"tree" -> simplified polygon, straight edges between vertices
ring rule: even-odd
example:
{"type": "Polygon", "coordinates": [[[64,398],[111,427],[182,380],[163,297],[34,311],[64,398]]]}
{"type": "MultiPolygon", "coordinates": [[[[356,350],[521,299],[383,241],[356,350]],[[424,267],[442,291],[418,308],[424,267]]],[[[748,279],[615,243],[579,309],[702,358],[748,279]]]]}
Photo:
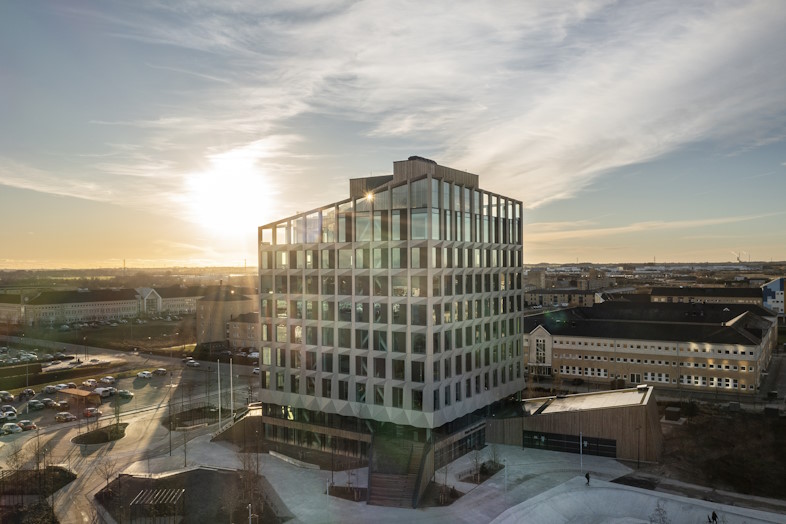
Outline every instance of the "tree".
{"type": "Polygon", "coordinates": [[[663,506],[661,501],[659,500],[654,510],[649,516],[649,520],[650,524],[670,524],[671,522],[665,509],[663,506]]]}
{"type": "Polygon", "coordinates": [[[96,464],[95,468],[101,477],[105,479],[107,488],[111,479],[117,474],[119,469],[116,461],[106,454],[96,464]]]}
{"type": "Polygon", "coordinates": [[[483,464],[483,457],[480,448],[473,449],[471,460],[474,468],[477,481],[476,482],[480,485],[480,478],[481,468],[483,464]]]}

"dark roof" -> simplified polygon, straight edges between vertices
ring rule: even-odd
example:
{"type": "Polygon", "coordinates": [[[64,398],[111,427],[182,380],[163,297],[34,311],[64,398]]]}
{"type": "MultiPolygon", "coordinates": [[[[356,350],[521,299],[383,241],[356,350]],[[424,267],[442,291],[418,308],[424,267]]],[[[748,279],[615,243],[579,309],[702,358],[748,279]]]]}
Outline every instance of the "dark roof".
{"type": "Polygon", "coordinates": [[[100,290],[78,291],[53,291],[43,292],[29,301],[27,305],[43,305],[94,302],[106,302],[136,300],[138,296],[137,292],[133,289],[102,289],[100,290]]]}
{"type": "Polygon", "coordinates": [[[541,324],[552,335],[578,336],[596,338],[621,338],[635,340],[659,340],[681,342],[700,342],[750,345],[759,343],[769,322],[750,310],[765,311],[757,306],[713,304],[692,305],[688,304],[653,304],[648,308],[646,304],[604,303],[590,308],[576,308],[545,313],[523,318],[524,332],[529,333],[541,324]]]}
{"type": "Polygon", "coordinates": [[[750,312],[760,317],[772,317],[772,313],[757,305],[746,304],[688,303],[621,302],[612,301],[596,304],[592,307],[576,308],[573,313],[585,319],[631,320],[665,322],[721,323],[727,322],[746,312],[750,312]]]}
{"type": "Polygon", "coordinates": [[[244,295],[234,288],[223,287],[223,288],[200,299],[200,301],[226,302],[227,301],[251,301],[249,297],[244,295]]]}
{"type": "Polygon", "coordinates": [[[652,287],[651,296],[701,296],[717,298],[718,297],[741,297],[762,298],[762,290],[758,287],[753,288],[745,287],[652,287]]]}
{"type": "Polygon", "coordinates": [[[524,317],[524,332],[529,333],[541,324],[551,334],[555,336],[571,336],[597,338],[613,338],[635,340],[659,340],[677,342],[715,343],[750,345],[754,343],[751,339],[734,328],[720,325],[708,324],[697,324],[657,323],[607,320],[574,320],[562,322],[553,317],[546,319],[541,318],[539,322],[535,321],[535,317],[524,317]]]}
{"type": "Polygon", "coordinates": [[[21,295],[13,294],[0,294],[0,303],[13,304],[21,305],[21,295]]]}
{"type": "Polygon", "coordinates": [[[250,312],[252,313],[247,313],[239,315],[237,317],[230,320],[232,322],[253,323],[257,323],[259,319],[259,314],[255,312],[250,312]]]}
{"type": "Polygon", "coordinates": [[[249,288],[243,287],[212,285],[206,286],[173,286],[158,288],[154,289],[163,299],[168,298],[202,297],[216,293],[221,289],[234,289],[235,293],[246,294],[255,294],[255,291],[249,288]]]}
{"type": "Polygon", "coordinates": [[[553,288],[549,289],[534,289],[525,291],[525,293],[542,294],[571,294],[594,295],[596,291],[586,290],[582,290],[574,288],[553,288]]]}
{"type": "Polygon", "coordinates": [[[201,286],[170,286],[168,287],[154,288],[162,299],[167,298],[202,297],[206,292],[207,287],[201,286]]]}

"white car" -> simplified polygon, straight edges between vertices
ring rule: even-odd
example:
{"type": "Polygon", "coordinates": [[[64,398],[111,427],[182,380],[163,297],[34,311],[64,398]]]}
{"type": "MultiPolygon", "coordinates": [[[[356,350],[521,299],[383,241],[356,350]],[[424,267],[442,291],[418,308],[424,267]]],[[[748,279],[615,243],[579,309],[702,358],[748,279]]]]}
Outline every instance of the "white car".
{"type": "Polygon", "coordinates": [[[101,384],[102,383],[107,384],[114,384],[116,380],[114,377],[110,376],[106,376],[100,379],[101,384]]]}
{"type": "Polygon", "coordinates": [[[83,381],[82,385],[89,388],[94,388],[97,386],[98,382],[94,379],[91,378],[84,381],[83,381]]]}
{"type": "Polygon", "coordinates": [[[248,357],[254,359],[258,359],[259,357],[259,352],[257,352],[255,351],[248,354],[248,357]]]}
{"type": "Polygon", "coordinates": [[[187,366],[192,367],[200,367],[200,363],[198,361],[194,360],[189,360],[186,364],[187,366]]]}
{"type": "Polygon", "coordinates": [[[137,374],[138,379],[139,378],[150,379],[152,378],[152,373],[149,371],[142,371],[137,374]]]}
{"type": "Polygon", "coordinates": [[[253,367],[253,374],[257,374],[256,375],[260,374],[260,369],[259,367],[255,367],[254,369],[253,367]]]}
{"type": "Polygon", "coordinates": [[[14,423],[5,423],[0,428],[0,432],[4,433],[2,434],[18,433],[23,431],[21,427],[14,423]]]}

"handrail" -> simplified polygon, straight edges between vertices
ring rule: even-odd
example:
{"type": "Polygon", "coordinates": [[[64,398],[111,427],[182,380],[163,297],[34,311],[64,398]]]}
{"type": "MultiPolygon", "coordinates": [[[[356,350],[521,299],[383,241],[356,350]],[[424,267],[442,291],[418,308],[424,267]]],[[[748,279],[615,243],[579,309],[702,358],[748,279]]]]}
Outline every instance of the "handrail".
{"type": "MultiPolygon", "coordinates": [[[[416,509],[420,501],[421,495],[420,495],[423,478],[425,474],[426,464],[429,454],[433,452],[434,442],[434,437],[432,433],[428,438],[424,447],[416,480],[415,489],[413,495],[412,507],[416,509]]],[[[429,480],[433,476],[433,472],[429,477],[429,480]]],[[[432,462],[432,472],[433,470],[433,459],[432,462]]]]}
{"type": "Polygon", "coordinates": [[[367,505],[370,501],[372,489],[372,476],[373,448],[375,435],[372,432],[372,437],[371,442],[368,449],[368,467],[367,492],[367,505]]]}

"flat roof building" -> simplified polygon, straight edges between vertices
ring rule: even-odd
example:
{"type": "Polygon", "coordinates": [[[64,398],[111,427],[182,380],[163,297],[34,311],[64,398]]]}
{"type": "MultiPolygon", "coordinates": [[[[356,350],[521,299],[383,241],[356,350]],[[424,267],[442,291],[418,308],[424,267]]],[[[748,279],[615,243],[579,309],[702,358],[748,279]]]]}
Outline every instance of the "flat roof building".
{"type": "MultiPolygon", "coordinates": [[[[480,189],[477,175],[445,167],[417,156],[394,164],[393,175],[350,180],[350,198],[259,227],[259,249],[261,354],[261,400],[265,405],[266,437],[325,449],[338,435],[327,427],[352,429],[341,438],[362,443],[375,424],[392,423],[422,435],[455,422],[524,388],[521,352],[522,266],[522,202],[480,189]]],[[[365,454],[365,449],[345,449],[346,453],[365,454]]]]}

